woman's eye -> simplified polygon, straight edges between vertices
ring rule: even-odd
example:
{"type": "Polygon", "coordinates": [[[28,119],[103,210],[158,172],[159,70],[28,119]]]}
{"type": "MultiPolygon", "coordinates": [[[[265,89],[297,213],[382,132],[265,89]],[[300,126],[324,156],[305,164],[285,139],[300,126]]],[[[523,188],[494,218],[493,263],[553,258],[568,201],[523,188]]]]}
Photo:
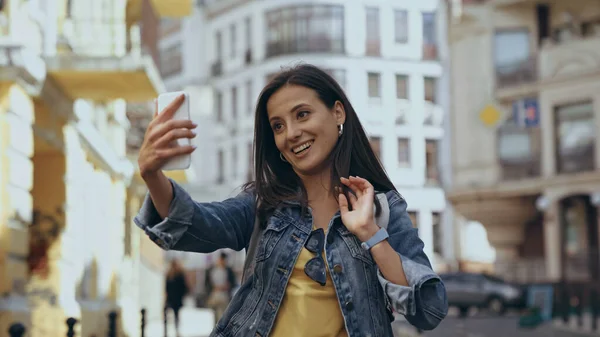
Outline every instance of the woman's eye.
{"type": "Polygon", "coordinates": [[[300,111],[298,114],[298,118],[302,118],[307,116],[310,113],[307,111],[300,111]]]}
{"type": "Polygon", "coordinates": [[[272,128],[274,128],[272,129],[276,131],[280,129],[281,129],[282,125],[281,123],[276,123],[274,124],[273,124],[272,128]]]}

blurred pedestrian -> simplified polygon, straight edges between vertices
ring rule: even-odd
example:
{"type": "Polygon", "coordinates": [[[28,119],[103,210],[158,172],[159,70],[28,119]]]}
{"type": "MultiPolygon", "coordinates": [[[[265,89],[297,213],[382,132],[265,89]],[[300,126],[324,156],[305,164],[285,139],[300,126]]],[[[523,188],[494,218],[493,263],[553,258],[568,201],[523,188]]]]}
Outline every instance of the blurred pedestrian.
{"type": "Polygon", "coordinates": [[[232,291],[237,284],[235,275],[231,267],[227,266],[227,253],[222,252],[215,264],[206,271],[205,285],[206,290],[209,295],[207,302],[207,306],[215,312],[215,320],[219,321],[228,305],[232,295],[232,291]]]}
{"type": "Polygon", "coordinates": [[[164,336],[167,337],[168,310],[171,309],[173,312],[176,331],[176,335],[179,336],[179,312],[183,304],[183,300],[189,290],[185,277],[184,269],[178,261],[175,259],[171,261],[170,266],[167,272],[165,283],[166,293],[166,297],[164,313],[164,336]]]}

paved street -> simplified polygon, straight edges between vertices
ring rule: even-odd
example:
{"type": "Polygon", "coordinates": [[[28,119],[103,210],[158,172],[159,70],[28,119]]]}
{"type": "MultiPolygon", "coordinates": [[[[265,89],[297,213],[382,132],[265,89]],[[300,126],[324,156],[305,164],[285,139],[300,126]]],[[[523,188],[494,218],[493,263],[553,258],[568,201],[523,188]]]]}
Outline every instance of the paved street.
{"type": "Polygon", "coordinates": [[[396,337],[503,337],[576,337],[599,336],[582,333],[572,333],[552,326],[552,323],[546,323],[534,329],[524,329],[518,327],[518,316],[515,314],[504,317],[491,317],[484,315],[478,315],[472,316],[466,319],[462,319],[455,316],[449,316],[433,331],[424,332],[420,335],[405,321],[401,318],[394,324],[396,337]]]}

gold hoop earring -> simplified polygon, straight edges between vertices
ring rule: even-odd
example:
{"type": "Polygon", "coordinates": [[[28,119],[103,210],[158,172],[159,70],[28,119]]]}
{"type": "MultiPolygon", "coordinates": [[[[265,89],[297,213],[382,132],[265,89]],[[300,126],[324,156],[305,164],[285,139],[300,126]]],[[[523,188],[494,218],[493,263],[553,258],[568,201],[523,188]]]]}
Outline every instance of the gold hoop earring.
{"type": "Polygon", "coordinates": [[[288,162],[282,154],[281,151],[279,155],[280,157],[280,158],[282,161],[287,163],[288,162]]]}

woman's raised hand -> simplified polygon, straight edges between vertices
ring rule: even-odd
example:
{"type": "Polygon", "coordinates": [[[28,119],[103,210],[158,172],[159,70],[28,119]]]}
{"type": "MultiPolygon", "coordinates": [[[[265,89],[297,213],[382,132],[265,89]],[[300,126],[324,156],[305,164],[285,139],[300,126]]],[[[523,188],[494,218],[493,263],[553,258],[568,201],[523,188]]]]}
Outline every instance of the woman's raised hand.
{"type": "Polygon", "coordinates": [[[353,211],[349,210],[348,198],[342,193],[339,194],[338,199],[342,221],[349,231],[355,235],[361,241],[366,241],[374,235],[380,228],[375,224],[374,213],[374,187],[365,179],[358,177],[350,176],[349,179],[341,177],[341,183],[350,188],[354,194],[349,193],[349,201],[353,211]]]}
{"type": "Polygon", "coordinates": [[[172,102],[159,114],[157,104],[155,101],[155,111],[153,120],[149,123],[139,152],[138,161],[141,176],[143,177],[158,172],[168,160],[179,155],[187,154],[191,153],[195,150],[195,146],[177,146],[176,140],[183,138],[193,138],[197,135],[193,130],[197,125],[190,120],[172,120],[173,115],[185,100],[185,96],[181,95],[172,102]]]}

